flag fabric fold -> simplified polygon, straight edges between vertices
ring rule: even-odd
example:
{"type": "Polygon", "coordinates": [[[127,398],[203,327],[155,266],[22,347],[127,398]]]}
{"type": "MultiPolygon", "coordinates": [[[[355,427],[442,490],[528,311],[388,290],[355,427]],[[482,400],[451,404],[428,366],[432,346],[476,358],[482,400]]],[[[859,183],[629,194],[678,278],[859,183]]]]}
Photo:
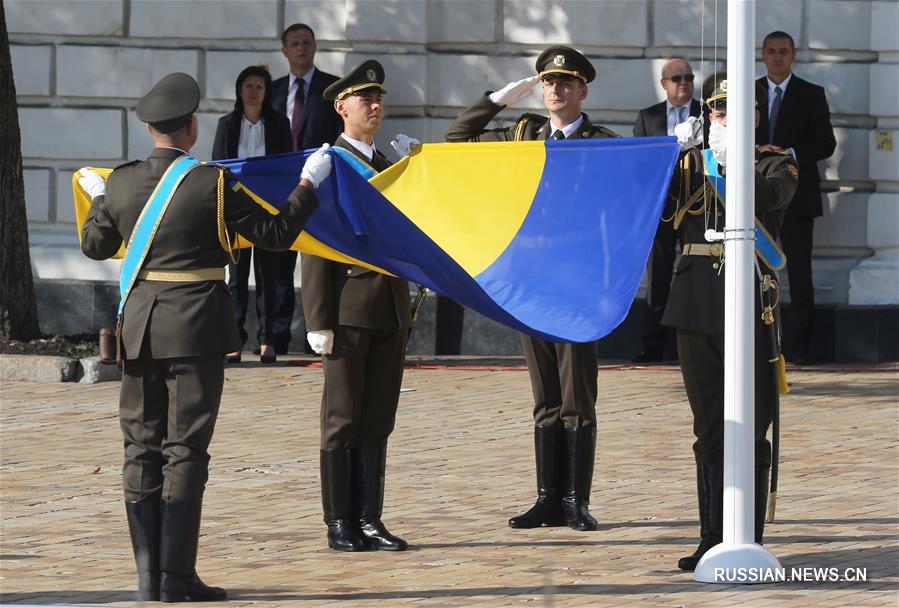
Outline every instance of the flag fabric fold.
{"type": "MultiPolygon", "coordinates": [[[[660,217],[679,149],[672,136],[632,139],[426,144],[385,171],[367,179],[337,152],[331,177],[316,190],[321,204],[292,248],[343,262],[361,264],[421,284],[503,324],[542,339],[567,342],[591,341],[607,335],[625,318],[638,287],[660,217]]],[[[260,203],[270,209],[280,207],[294,186],[308,152],[223,161],[260,203]]],[[[78,181],[73,180],[78,208],[78,181]]]]}

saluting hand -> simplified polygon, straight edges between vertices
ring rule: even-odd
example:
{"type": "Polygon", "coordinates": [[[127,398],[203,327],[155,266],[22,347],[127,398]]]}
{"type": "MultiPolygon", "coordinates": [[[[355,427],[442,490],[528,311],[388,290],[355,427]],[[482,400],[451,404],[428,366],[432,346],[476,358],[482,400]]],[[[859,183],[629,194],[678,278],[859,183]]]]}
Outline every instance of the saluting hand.
{"type": "Polygon", "coordinates": [[[490,94],[489,97],[490,101],[498,105],[507,106],[514,104],[529,96],[533,88],[539,81],[539,77],[535,75],[530,77],[509,83],[501,89],[490,94]]]}
{"type": "Polygon", "coordinates": [[[726,166],[726,127],[717,121],[713,121],[710,127],[709,140],[709,147],[712,151],[719,165],[726,166]]]}
{"type": "Polygon", "coordinates": [[[79,170],[80,177],[78,179],[79,184],[88,194],[92,200],[98,196],[105,195],[106,191],[106,182],[99,174],[85,167],[79,170]]]}
{"type": "Polygon", "coordinates": [[[422,144],[418,139],[410,137],[401,133],[396,135],[394,139],[389,143],[400,156],[406,156],[410,154],[415,146],[422,144]]]}
{"type": "Polygon", "coordinates": [[[321,148],[308,157],[301,171],[301,180],[307,180],[311,183],[313,188],[316,188],[331,174],[332,162],[330,155],[330,144],[324,144],[321,148]]]}

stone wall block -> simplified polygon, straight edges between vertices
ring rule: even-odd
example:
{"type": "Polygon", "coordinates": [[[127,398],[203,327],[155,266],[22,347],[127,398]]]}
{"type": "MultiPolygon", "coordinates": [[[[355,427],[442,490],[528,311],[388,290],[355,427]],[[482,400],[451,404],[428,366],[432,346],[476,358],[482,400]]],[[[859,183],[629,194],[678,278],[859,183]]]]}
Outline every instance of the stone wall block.
{"type": "Polygon", "coordinates": [[[899,37],[896,24],[899,23],[899,4],[893,0],[887,1],[876,1],[871,3],[871,21],[870,25],[871,33],[870,37],[871,49],[877,51],[899,51],[899,37]]]}
{"type": "Polygon", "coordinates": [[[814,49],[858,49],[862,50],[870,48],[871,18],[871,6],[869,2],[825,0],[808,1],[808,47],[814,49]]]}
{"type": "Polygon", "coordinates": [[[198,51],[123,47],[62,45],[58,49],[57,89],[59,95],[85,97],[140,98],[165,75],[174,72],[185,72],[197,78],[199,56],[198,51]]]}
{"type": "Polygon", "coordinates": [[[8,33],[13,34],[57,34],[67,36],[106,36],[115,37],[122,36],[124,32],[123,23],[124,0],[4,0],[8,33]]]}
{"type": "Polygon", "coordinates": [[[872,64],[870,68],[870,115],[884,117],[899,117],[899,64],[872,64]]]}
{"type": "Polygon", "coordinates": [[[343,41],[347,39],[346,31],[347,17],[347,0],[286,0],[284,24],[285,28],[294,23],[304,23],[310,26],[315,33],[317,40],[330,40],[343,41]]]}
{"type": "Polygon", "coordinates": [[[855,129],[835,128],[834,132],[837,144],[834,154],[829,158],[819,163],[819,171],[824,179],[833,180],[868,180],[868,137],[869,131],[865,129],[855,129]]]}
{"type": "Polygon", "coordinates": [[[895,254],[899,254],[899,232],[897,228],[899,224],[899,193],[878,193],[871,195],[868,211],[867,240],[869,246],[877,251],[891,249],[895,254]]]}
{"type": "Polygon", "coordinates": [[[347,54],[344,64],[344,68],[336,73],[344,74],[367,59],[375,58],[383,65],[385,72],[385,88],[390,92],[385,98],[387,112],[391,106],[422,106],[425,102],[425,92],[427,85],[427,57],[422,54],[387,55],[367,54],[347,54]]]}
{"type": "Polygon", "coordinates": [[[867,247],[867,218],[869,193],[845,192],[832,192],[824,195],[824,216],[815,222],[814,247],[818,253],[826,250],[840,249],[840,255],[866,255],[870,253],[867,247]]]}
{"type": "Polygon", "coordinates": [[[649,42],[647,35],[648,3],[644,0],[559,0],[552,2],[540,0],[511,0],[503,3],[503,28],[505,41],[531,45],[564,44],[598,46],[647,46],[649,42]]]}
{"type": "MultiPolygon", "coordinates": [[[[57,223],[72,224],[76,224],[76,218],[74,204],[74,196],[72,186],[72,175],[80,166],[93,165],[89,160],[85,160],[84,163],[79,163],[79,167],[62,168],[56,171],[56,198],[55,202],[57,223]]],[[[102,163],[112,167],[114,164],[107,163],[102,163]]]]}
{"type": "MultiPolygon", "coordinates": [[[[899,130],[874,130],[869,132],[869,156],[870,178],[874,180],[899,182],[899,130]],[[884,144],[880,139],[886,139],[889,145],[884,144]]],[[[896,230],[895,224],[892,229],[896,230]]]]}
{"type": "Polygon", "coordinates": [[[267,66],[274,80],[288,72],[288,64],[281,51],[247,51],[243,52],[229,51],[208,51],[206,55],[206,87],[205,96],[210,99],[224,99],[233,101],[235,97],[235,85],[237,77],[243,69],[249,66],[262,64],[267,66]]]}
{"type": "Polygon", "coordinates": [[[50,177],[51,171],[47,169],[29,169],[25,168],[23,172],[26,209],[27,217],[28,221],[34,221],[45,222],[49,221],[50,183],[50,177]]]}
{"type": "Polygon", "coordinates": [[[131,0],[130,35],[136,37],[161,38],[182,38],[194,40],[199,38],[216,39],[276,38],[281,34],[277,29],[277,0],[255,0],[251,2],[239,2],[231,0],[180,0],[176,2],[161,2],[157,0],[131,0]]]}
{"type": "Polygon", "coordinates": [[[22,138],[22,156],[26,159],[44,158],[49,159],[76,159],[80,162],[92,159],[121,159],[123,152],[122,115],[121,110],[97,109],[19,107],[19,116],[22,138]]]}
{"type": "Polygon", "coordinates": [[[389,41],[393,43],[425,43],[427,35],[427,3],[419,0],[380,0],[376,2],[369,0],[346,0],[346,39],[354,41],[389,41]]]}
{"type": "Polygon", "coordinates": [[[478,42],[487,43],[496,41],[496,27],[497,5],[496,0],[433,0],[428,3],[427,23],[428,27],[427,38],[428,42],[478,42]]]}
{"type": "MultiPolygon", "coordinates": [[[[700,2],[684,2],[666,1],[656,2],[653,23],[654,44],[662,46],[686,46],[705,47],[707,56],[712,55],[717,41],[719,57],[726,56],[727,24],[727,3],[713,0],[704,0],[700,2]]],[[[802,2],[793,1],[789,2],[761,2],[757,4],[756,19],[756,46],[760,48],[765,36],[772,31],[781,30],[790,33],[801,46],[799,38],[802,19],[802,2]]]]}
{"type": "MultiPolygon", "coordinates": [[[[869,110],[868,96],[869,86],[869,65],[848,63],[842,64],[810,63],[796,63],[793,70],[796,75],[815,84],[824,87],[831,114],[867,114],[869,110]]],[[[767,74],[763,63],[757,64],[757,73],[761,76],[767,74]]]]}
{"type": "Polygon", "coordinates": [[[14,79],[17,96],[49,96],[51,88],[51,66],[53,51],[53,47],[49,46],[23,45],[11,45],[10,48],[14,79]]]}

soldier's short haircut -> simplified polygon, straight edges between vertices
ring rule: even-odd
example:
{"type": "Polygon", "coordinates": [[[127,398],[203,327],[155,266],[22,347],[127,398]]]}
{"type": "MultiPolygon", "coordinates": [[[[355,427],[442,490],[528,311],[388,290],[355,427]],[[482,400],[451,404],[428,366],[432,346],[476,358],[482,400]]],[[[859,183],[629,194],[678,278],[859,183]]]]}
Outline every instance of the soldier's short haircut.
{"type": "Polygon", "coordinates": [[[294,23],[288,27],[282,32],[281,37],[282,46],[286,46],[287,42],[287,37],[289,33],[300,30],[306,30],[312,37],[315,41],[315,34],[312,28],[308,25],[304,23],[294,23]]]}
{"type": "Polygon", "coordinates": [[[791,48],[795,51],[795,44],[794,40],[791,35],[783,31],[778,30],[770,33],[764,38],[762,48],[764,49],[768,41],[772,39],[785,39],[789,40],[791,48]]]}

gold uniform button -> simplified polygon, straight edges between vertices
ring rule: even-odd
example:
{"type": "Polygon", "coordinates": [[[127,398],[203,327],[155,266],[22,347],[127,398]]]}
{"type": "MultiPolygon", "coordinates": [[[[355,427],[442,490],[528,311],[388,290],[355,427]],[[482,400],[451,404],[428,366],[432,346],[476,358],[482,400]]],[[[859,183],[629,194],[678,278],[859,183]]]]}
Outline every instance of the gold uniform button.
{"type": "Polygon", "coordinates": [[[352,269],[347,269],[346,273],[347,275],[351,275],[352,273],[352,269]]]}
{"type": "Polygon", "coordinates": [[[719,263],[715,262],[717,263],[713,263],[713,266],[712,264],[713,269],[718,269],[719,267],[719,263]]]}

